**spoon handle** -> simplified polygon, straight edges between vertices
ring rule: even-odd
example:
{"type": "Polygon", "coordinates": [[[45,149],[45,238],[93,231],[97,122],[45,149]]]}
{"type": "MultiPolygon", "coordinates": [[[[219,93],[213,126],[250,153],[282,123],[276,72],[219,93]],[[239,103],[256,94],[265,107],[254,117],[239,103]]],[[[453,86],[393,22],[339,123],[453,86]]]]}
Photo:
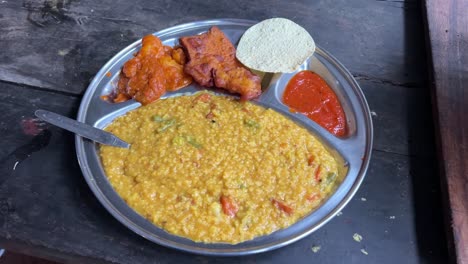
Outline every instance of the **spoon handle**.
{"type": "Polygon", "coordinates": [[[125,148],[129,148],[130,144],[122,140],[116,136],[110,133],[92,126],[49,111],[40,109],[35,111],[35,116],[42,120],[61,128],[102,144],[112,146],[125,148]]]}

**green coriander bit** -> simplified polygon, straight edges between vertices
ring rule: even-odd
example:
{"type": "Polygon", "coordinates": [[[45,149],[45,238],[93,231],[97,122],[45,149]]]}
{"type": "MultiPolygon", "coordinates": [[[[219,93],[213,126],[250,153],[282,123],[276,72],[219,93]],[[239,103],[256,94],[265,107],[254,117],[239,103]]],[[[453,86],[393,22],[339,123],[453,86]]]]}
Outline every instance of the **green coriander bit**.
{"type": "Polygon", "coordinates": [[[186,138],[185,138],[187,142],[188,143],[194,147],[198,149],[201,148],[202,148],[202,144],[198,142],[197,141],[193,136],[186,136],[186,138]]]}
{"type": "Polygon", "coordinates": [[[326,181],[326,185],[328,185],[334,182],[337,176],[337,174],[332,172],[330,172],[327,174],[326,181]]]}
{"type": "Polygon", "coordinates": [[[180,135],[176,136],[175,136],[172,141],[173,144],[179,146],[183,145],[185,142],[185,138],[182,136],[178,136],[180,135]]]}
{"type": "Polygon", "coordinates": [[[254,120],[250,119],[245,119],[244,121],[244,125],[248,126],[246,127],[256,128],[260,128],[260,124],[254,120]]]}
{"type": "Polygon", "coordinates": [[[153,121],[160,123],[166,120],[165,119],[165,118],[161,116],[157,115],[154,115],[152,118],[153,121]]]}

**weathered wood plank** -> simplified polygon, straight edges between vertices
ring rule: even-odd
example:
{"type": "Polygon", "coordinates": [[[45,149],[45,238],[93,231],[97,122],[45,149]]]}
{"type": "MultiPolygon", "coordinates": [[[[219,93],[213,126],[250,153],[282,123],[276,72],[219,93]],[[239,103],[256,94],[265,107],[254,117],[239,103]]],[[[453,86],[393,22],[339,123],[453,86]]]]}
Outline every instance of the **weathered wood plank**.
{"type": "Polygon", "coordinates": [[[9,251],[7,251],[1,256],[0,260],[0,264],[6,264],[10,263],[21,264],[59,264],[61,263],[54,262],[39,258],[37,258],[9,251]]]}
{"type": "MultiPolygon", "coordinates": [[[[7,114],[0,125],[1,133],[8,136],[0,138],[1,149],[0,158],[0,245],[7,248],[21,249],[27,253],[60,260],[67,257],[79,263],[101,261],[124,263],[148,263],[156,261],[160,263],[236,263],[241,262],[256,263],[289,262],[300,263],[313,259],[320,263],[337,263],[344,259],[349,263],[440,263],[446,258],[440,212],[437,176],[434,169],[434,156],[409,157],[401,154],[387,153],[388,149],[374,152],[370,168],[362,187],[341,215],[312,235],[288,247],[264,254],[240,258],[210,258],[181,253],[158,246],[138,236],[119,223],[101,206],[84,181],[76,160],[73,135],[53,127],[40,127],[50,132],[34,135],[34,129],[24,125],[21,120],[31,120],[35,108],[45,108],[71,117],[75,115],[80,98],[48,93],[0,83],[0,111],[7,114]],[[355,232],[365,237],[361,243],[354,241],[352,237],[355,232]],[[311,251],[311,246],[322,246],[318,254],[311,251]],[[365,249],[370,255],[364,255],[360,249],[365,249]]],[[[393,107],[376,108],[379,116],[383,118],[378,125],[388,128],[398,123],[404,123],[404,115],[420,105],[409,103],[418,98],[414,97],[407,102],[393,107]]],[[[373,87],[369,81],[370,89],[380,90],[383,98],[413,97],[406,94],[418,89],[396,89],[373,87]]],[[[377,141],[386,140],[387,136],[379,136],[377,141]]],[[[374,107],[378,107],[380,101],[376,101],[374,107]]]]}
{"type": "Polygon", "coordinates": [[[424,89],[409,89],[405,87],[360,80],[359,83],[365,95],[371,110],[374,130],[374,149],[382,151],[407,155],[434,155],[434,150],[433,124],[431,114],[430,95],[428,90],[424,89]]]}
{"type": "Polygon", "coordinates": [[[420,12],[416,1],[397,2],[360,0],[352,1],[341,0],[333,1],[240,1],[220,0],[188,1],[144,0],[115,2],[110,0],[97,1],[87,0],[76,1],[56,0],[27,0],[25,1],[1,1],[0,6],[0,40],[2,51],[0,55],[0,80],[81,94],[100,67],[117,52],[143,35],[177,24],[205,19],[222,18],[239,18],[259,20],[280,16],[293,19],[311,32],[317,43],[340,59],[357,77],[368,79],[378,78],[393,84],[416,86],[425,78],[424,68],[419,66],[424,57],[424,52],[420,47],[424,41],[420,29],[420,12]]]}
{"type": "Polygon", "coordinates": [[[454,253],[453,257],[459,263],[468,263],[468,94],[467,90],[468,84],[468,2],[461,0],[446,1],[442,0],[425,0],[425,6],[428,38],[432,64],[430,68],[433,78],[433,97],[437,128],[436,130],[439,142],[439,163],[441,167],[444,192],[448,202],[447,211],[449,217],[447,227],[454,247],[450,252],[454,253]]]}

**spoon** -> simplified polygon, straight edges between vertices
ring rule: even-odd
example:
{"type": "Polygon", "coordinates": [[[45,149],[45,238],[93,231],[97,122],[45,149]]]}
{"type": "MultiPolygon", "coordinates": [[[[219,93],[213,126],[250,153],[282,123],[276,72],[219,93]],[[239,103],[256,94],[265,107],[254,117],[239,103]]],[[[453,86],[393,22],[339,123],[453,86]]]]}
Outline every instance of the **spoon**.
{"type": "Polygon", "coordinates": [[[52,112],[40,109],[35,111],[35,116],[44,121],[56,126],[74,133],[83,137],[102,144],[107,145],[124,148],[129,148],[130,144],[122,140],[113,134],[86,124],[52,112]]]}

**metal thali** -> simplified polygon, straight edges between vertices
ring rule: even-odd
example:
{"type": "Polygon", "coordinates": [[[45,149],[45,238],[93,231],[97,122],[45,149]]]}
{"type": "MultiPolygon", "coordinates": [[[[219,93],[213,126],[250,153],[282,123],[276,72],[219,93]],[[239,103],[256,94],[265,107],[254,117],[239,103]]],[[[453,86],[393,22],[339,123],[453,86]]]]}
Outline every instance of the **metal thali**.
{"type": "MultiPolygon", "coordinates": [[[[365,175],[369,163],[373,137],[372,125],[369,108],[362,92],[354,78],[340,62],[318,46],[314,55],[303,64],[298,71],[308,69],[318,73],[332,88],[337,95],[345,111],[348,129],[347,134],[343,137],[336,137],[303,115],[291,112],[281,101],[282,94],[289,80],[295,73],[275,74],[270,83],[263,93],[255,102],[266,107],[275,109],[309,130],[326,146],[339,163],[344,178],[333,194],[318,208],[309,215],[290,227],[255,239],[234,245],[220,243],[216,244],[197,243],[188,239],[169,234],[141,216],[128,206],[113,189],[106,177],[99,156],[99,145],[76,135],[76,150],[79,163],[88,185],[106,209],[123,224],[138,234],[149,240],[168,247],[198,254],[231,256],[258,253],[282,247],[306,236],[319,228],[335,216],[351,199],[359,187],[365,175]]],[[[101,68],[89,86],[80,105],[77,120],[103,129],[115,118],[141,105],[137,102],[132,100],[123,103],[113,104],[102,100],[100,96],[109,94],[115,87],[121,67],[141,46],[141,42],[137,41],[119,52],[101,68]]],[[[199,34],[206,31],[213,26],[218,26],[230,39],[233,43],[237,43],[242,34],[257,21],[231,19],[219,19],[202,21],[175,26],[155,33],[166,45],[176,45],[179,37],[199,34]]],[[[167,97],[193,93],[201,90],[194,83],[192,86],[164,95],[167,97]]]]}

